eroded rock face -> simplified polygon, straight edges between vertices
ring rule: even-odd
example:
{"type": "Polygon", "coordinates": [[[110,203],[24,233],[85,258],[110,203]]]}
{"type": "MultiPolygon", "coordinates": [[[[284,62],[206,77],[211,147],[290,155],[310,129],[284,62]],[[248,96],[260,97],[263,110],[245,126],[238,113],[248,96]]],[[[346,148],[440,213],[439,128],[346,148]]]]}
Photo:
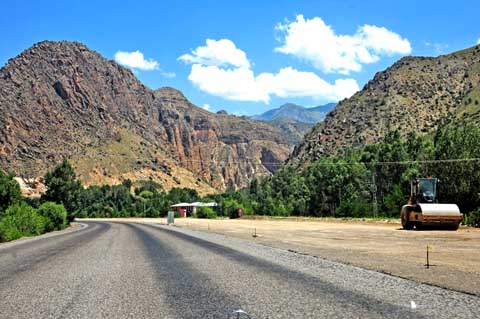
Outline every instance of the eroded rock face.
{"type": "Polygon", "coordinates": [[[480,45],[472,48],[435,58],[419,57],[404,57],[389,68],[376,74],[374,78],[366,84],[364,88],[350,98],[339,102],[334,110],[328,114],[324,121],[315,126],[304,138],[303,142],[297,146],[289,159],[289,163],[304,164],[314,161],[326,154],[334,154],[346,147],[363,145],[367,143],[373,143],[385,136],[387,132],[397,129],[404,136],[411,132],[426,134],[437,128],[440,122],[449,116],[465,119],[479,117],[480,69],[480,45]]]}
{"type": "Polygon", "coordinates": [[[130,71],[90,50],[82,44],[73,42],[52,42],[46,41],[37,44],[10,61],[0,72],[0,165],[3,169],[16,171],[17,175],[33,177],[42,175],[65,157],[72,159],[81,177],[87,182],[115,181],[116,177],[128,176],[137,171],[160,172],[147,177],[156,178],[160,173],[177,181],[182,179],[180,172],[191,173],[199,183],[205,183],[219,190],[228,186],[239,187],[245,186],[252,177],[270,173],[271,168],[261,164],[266,150],[271,153],[267,160],[280,163],[288,156],[290,147],[280,133],[279,129],[271,125],[225,114],[213,114],[193,105],[178,91],[172,88],[150,89],[141,84],[130,71]]]}

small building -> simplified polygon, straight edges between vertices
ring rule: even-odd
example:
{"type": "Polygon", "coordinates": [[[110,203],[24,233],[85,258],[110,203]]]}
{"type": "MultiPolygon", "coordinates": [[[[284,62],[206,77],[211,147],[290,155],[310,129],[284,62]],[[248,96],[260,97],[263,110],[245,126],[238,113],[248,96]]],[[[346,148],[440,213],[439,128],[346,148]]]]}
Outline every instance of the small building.
{"type": "Polygon", "coordinates": [[[172,209],[179,212],[181,218],[182,217],[188,217],[195,216],[196,214],[197,207],[214,207],[218,206],[218,204],[214,202],[205,203],[201,202],[194,202],[192,203],[179,203],[171,206],[172,209]]]}

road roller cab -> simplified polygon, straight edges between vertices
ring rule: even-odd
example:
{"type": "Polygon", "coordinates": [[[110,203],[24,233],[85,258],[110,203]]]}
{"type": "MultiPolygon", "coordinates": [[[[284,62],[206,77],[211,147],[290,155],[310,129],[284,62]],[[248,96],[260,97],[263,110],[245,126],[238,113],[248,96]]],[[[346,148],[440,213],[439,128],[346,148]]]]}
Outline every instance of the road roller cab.
{"type": "Polygon", "coordinates": [[[463,215],[456,204],[439,204],[438,189],[439,180],[436,178],[420,178],[412,181],[410,198],[408,204],[403,206],[401,212],[402,227],[405,229],[422,228],[426,226],[447,228],[457,230],[463,218],[463,215]]]}

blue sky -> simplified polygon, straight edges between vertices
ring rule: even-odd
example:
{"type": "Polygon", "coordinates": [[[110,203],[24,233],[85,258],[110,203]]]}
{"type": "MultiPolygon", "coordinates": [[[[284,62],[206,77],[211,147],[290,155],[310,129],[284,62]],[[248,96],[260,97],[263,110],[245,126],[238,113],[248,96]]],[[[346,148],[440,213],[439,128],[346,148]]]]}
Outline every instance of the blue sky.
{"type": "Polygon", "coordinates": [[[165,86],[177,87],[194,103],[200,106],[209,105],[211,111],[226,109],[229,113],[244,114],[257,114],[287,102],[292,102],[307,106],[314,106],[348,96],[361,87],[377,72],[384,69],[404,55],[420,55],[435,56],[475,45],[480,37],[478,18],[480,2],[476,1],[260,1],[52,1],[19,1],[3,0],[0,4],[0,65],[40,40],[69,40],[81,42],[105,56],[131,66],[140,80],[153,89],[165,86]]]}

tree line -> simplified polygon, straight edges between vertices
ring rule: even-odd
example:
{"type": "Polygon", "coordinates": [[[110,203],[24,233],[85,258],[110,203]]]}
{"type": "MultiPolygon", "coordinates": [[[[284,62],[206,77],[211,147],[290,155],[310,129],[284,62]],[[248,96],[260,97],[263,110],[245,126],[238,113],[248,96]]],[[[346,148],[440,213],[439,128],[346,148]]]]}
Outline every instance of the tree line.
{"type": "Polygon", "coordinates": [[[401,206],[407,203],[410,193],[410,183],[413,178],[433,176],[442,180],[439,189],[441,203],[455,203],[465,215],[465,222],[476,227],[480,224],[480,141],[480,128],[474,125],[443,124],[434,134],[422,136],[413,133],[402,139],[400,131],[391,131],[379,142],[361,147],[349,148],[336,155],[324,156],[319,160],[301,169],[290,166],[283,166],[272,176],[252,180],[248,188],[237,191],[228,191],[216,197],[218,201],[242,207],[247,214],[279,216],[364,217],[399,217],[401,206]]]}
{"type": "MultiPolygon", "coordinates": [[[[108,218],[123,217],[164,217],[172,204],[180,202],[193,202],[201,199],[196,190],[185,188],[173,188],[168,192],[164,191],[161,185],[152,181],[139,181],[134,188],[130,180],[126,180],[118,185],[107,185],[84,187],[76,177],[75,171],[68,161],[64,159],[62,163],[46,174],[44,178],[47,191],[39,198],[26,198],[22,196],[20,186],[15,180],[13,174],[7,174],[0,169],[0,241],[10,241],[21,237],[38,235],[48,231],[65,229],[76,217],[86,217],[95,218],[104,217],[108,218]]],[[[209,214],[210,218],[217,216],[209,214]]]]}
{"type": "Polygon", "coordinates": [[[398,217],[401,206],[408,201],[411,180],[418,177],[434,176],[442,181],[439,187],[441,203],[456,203],[465,215],[465,222],[476,227],[480,224],[480,131],[476,125],[464,125],[444,124],[434,134],[423,136],[410,134],[404,139],[398,131],[391,131],[379,142],[361,147],[349,148],[336,155],[324,156],[319,160],[301,168],[287,165],[279,169],[274,175],[252,180],[248,187],[238,190],[229,189],[223,193],[201,197],[195,190],[187,188],[173,188],[166,192],[161,185],[153,181],[139,181],[134,184],[128,179],[119,184],[84,187],[76,177],[75,171],[67,160],[45,175],[46,193],[36,199],[23,198],[18,184],[13,177],[0,170],[0,240],[10,240],[66,227],[76,217],[164,217],[172,205],[180,202],[215,201],[219,205],[214,209],[206,207],[198,209],[197,217],[212,218],[219,216],[235,217],[238,209],[242,209],[245,215],[344,217],[398,217]]]}

